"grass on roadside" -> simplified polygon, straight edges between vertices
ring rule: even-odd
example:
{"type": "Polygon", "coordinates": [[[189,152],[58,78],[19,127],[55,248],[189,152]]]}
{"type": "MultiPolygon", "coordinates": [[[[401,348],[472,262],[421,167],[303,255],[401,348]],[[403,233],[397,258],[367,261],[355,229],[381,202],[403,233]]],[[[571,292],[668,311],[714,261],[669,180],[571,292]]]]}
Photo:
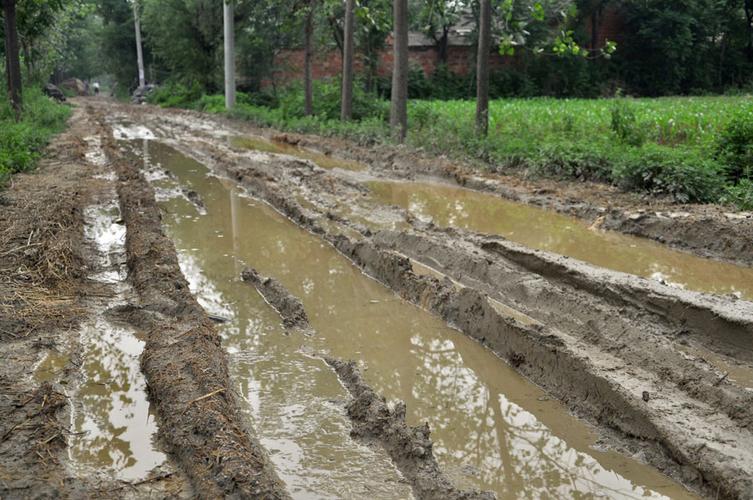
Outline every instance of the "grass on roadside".
{"type": "MultiPolygon", "coordinates": [[[[460,159],[480,160],[490,169],[501,172],[522,168],[535,175],[611,183],[625,190],[671,196],[678,202],[729,203],[744,209],[753,209],[753,97],[678,97],[654,99],[562,99],[544,98],[495,100],[490,104],[490,131],[487,137],[476,136],[474,127],[475,103],[471,101],[410,101],[408,144],[428,151],[460,159]]],[[[240,94],[236,108],[228,114],[260,126],[295,132],[344,137],[362,144],[384,143],[391,140],[387,122],[388,104],[362,93],[357,94],[354,105],[359,119],[344,123],[337,119],[339,92],[336,84],[320,83],[315,88],[315,115],[302,117],[302,96],[299,88],[283,91],[277,98],[240,94]]],[[[190,96],[167,85],[151,101],[168,106],[178,105],[212,113],[225,113],[223,97],[202,95],[194,88],[190,96]]]]}
{"type": "Polygon", "coordinates": [[[43,149],[49,141],[51,137],[64,129],[66,121],[71,112],[70,107],[55,102],[43,94],[40,89],[29,87],[24,90],[24,109],[21,121],[16,122],[7,98],[3,94],[0,106],[0,186],[4,185],[13,173],[27,171],[33,168],[43,149]]]}

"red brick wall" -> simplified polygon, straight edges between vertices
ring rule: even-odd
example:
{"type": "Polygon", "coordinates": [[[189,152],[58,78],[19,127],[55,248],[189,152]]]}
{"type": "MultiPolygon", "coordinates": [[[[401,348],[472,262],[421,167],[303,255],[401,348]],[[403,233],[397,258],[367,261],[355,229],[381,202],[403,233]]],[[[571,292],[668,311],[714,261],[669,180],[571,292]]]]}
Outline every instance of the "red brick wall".
{"type": "MultiPolygon", "coordinates": [[[[304,55],[301,49],[281,50],[276,56],[274,75],[275,83],[279,85],[302,79],[304,55]]],[[[313,67],[313,79],[333,78],[339,77],[341,73],[342,61],[340,53],[337,49],[315,55],[313,67]]],[[[456,74],[466,75],[473,71],[475,62],[475,47],[470,46],[464,47],[453,46],[448,48],[448,59],[447,63],[450,71],[456,74]]],[[[433,74],[438,63],[437,52],[434,47],[412,47],[409,56],[411,67],[421,67],[427,77],[433,74]]],[[[380,77],[389,77],[392,72],[393,59],[392,48],[388,46],[379,54],[378,73],[380,77]]],[[[491,69],[496,69],[508,64],[508,60],[494,51],[491,55],[491,69]]],[[[356,73],[362,73],[364,67],[362,54],[355,54],[354,63],[356,73]]],[[[264,87],[272,84],[271,79],[263,82],[264,87]]]]}
{"type": "MultiPolygon", "coordinates": [[[[596,40],[596,49],[600,49],[604,47],[607,41],[620,42],[624,30],[623,19],[618,7],[614,5],[610,5],[602,12],[598,21],[598,28],[596,40]]],[[[586,32],[590,41],[592,30],[592,19],[590,16],[585,22],[585,26],[586,32]]]]}

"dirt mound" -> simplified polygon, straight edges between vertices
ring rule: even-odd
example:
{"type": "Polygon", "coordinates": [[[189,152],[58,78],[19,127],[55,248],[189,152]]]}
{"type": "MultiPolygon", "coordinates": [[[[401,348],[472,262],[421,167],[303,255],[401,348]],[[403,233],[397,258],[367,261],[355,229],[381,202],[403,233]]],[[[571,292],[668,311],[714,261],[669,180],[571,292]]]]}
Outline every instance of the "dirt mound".
{"type": "Polygon", "coordinates": [[[303,330],[310,330],[309,320],[303,305],[299,299],[288,292],[278,281],[273,278],[263,276],[259,272],[252,268],[248,268],[243,271],[241,276],[244,281],[252,283],[264,298],[280,315],[286,328],[295,328],[303,330]]]}

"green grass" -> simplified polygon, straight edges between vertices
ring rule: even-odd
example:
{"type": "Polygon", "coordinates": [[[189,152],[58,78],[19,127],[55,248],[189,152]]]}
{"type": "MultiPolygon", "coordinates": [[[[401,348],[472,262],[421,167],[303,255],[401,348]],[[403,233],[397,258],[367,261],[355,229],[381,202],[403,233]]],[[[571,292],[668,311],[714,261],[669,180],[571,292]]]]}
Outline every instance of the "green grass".
{"type": "MultiPolygon", "coordinates": [[[[475,105],[474,101],[410,101],[408,144],[433,153],[480,163],[481,167],[501,172],[525,169],[528,174],[568,179],[600,181],[613,184],[625,190],[670,196],[679,202],[730,203],[744,209],[753,209],[753,168],[739,166],[750,164],[753,158],[753,97],[687,97],[648,99],[503,99],[490,102],[490,131],[487,137],[476,136],[474,127],[475,105]]],[[[344,123],[332,118],[329,103],[331,91],[324,87],[323,95],[326,100],[314,117],[303,117],[286,103],[298,102],[297,89],[291,95],[283,93],[276,107],[255,105],[254,96],[242,96],[230,115],[259,125],[288,131],[349,138],[363,144],[390,142],[385,102],[360,106],[366,111],[358,121],[344,123]]],[[[186,105],[206,112],[225,113],[222,96],[204,96],[186,105]]],[[[172,101],[186,101],[171,96],[172,101]]]]}
{"type": "Polygon", "coordinates": [[[63,130],[71,111],[68,106],[56,103],[47,97],[38,88],[26,88],[23,95],[24,99],[24,110],[21,122],[15,122],[12,111],[8,102],[4,95],[0,107],[0,185],[4,184],[13,173],[27,171],[33,168],[43,149],[53,135],[63,130]]]}

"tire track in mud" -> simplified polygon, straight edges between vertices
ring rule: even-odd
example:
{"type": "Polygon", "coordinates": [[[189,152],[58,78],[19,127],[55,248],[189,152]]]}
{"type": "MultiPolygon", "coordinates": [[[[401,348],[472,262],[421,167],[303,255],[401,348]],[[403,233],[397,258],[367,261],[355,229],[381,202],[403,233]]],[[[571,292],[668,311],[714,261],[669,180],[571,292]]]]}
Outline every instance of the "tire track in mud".
{"type": "MultiPolygon", "coordinates": [[[[353,361],[345,361],[326,355],[318,355],[336,372],[340,381],[353,397],[346,407],[347,413],[353,424],[351,435],[359,439],[380,444],[388,453],[397,467],[409,482],[416,497],[421,500],[435,499],[456,500],[490,500],[496,498],[494,494],[475,490],[459,490],[442,472],[433,453],[433,446],[428,425],[412,427],[407,425],[405,403],[399,402],[392,408],[367,384],[353,361]]],[[[281,317],[286,328],[304,333],[314,334],[301,301],[291,293],[276,279],[262,275],[252,267],[242,271],[242,279],[252,284],[270,306],[274,308],[281,317]]]]}
{"type": "Polygon", "coordinates": [[[264,449],[250,433],[240,414],[238,403],[229,382],[227,359],[212,321],[194,298],[180,270],[174,246],[162,231],[160,213],[151,188],[134,163],[124,159],[109,137],[104,146],[119,176],[118,191],[122,216],[126,226],[126,247],[129,278],[140,299],[140,305],[120,312],[141,328],[147,330],[146,342],[141,361],[142,369],[147,379],[150,398],[156,409],[159,421],[159,435],[190,479],[197,494],[206,497],[272,498],[279,499],[290,498],[285,488],[275,472],[264,449]]]}
{"type": "MultiPolygon", "coordinates": [[[[299,225],[319,235],[365,271],[411,302],[433,312],[490,348],[522,373],[551,392],[579,414],[617,432],[613,444],[642,456],[653,465],[681,481],[723,498],[750,498],[753,493],[753,478],[749,472],[753,459],[753,445],[746,423],[750,418],[750,411],[740,399],[741,390],[733,391],[731,400],[733,415],[742,425],[735,424],[708,404],[690,398],[665,385],[657,376],[641,367],[632,368],[625,373],[625,361],[600,349],[585,349],[577,339],[544,325],[526,325],[498,312],[482,291],[466,287],[459,290],[453,283],[415,274],[410,260],[379,244],[380,232],[373,236],[369,232],[354,239],[337,230],[330,230],[333,218],[322,224],[322,216],[302,207],[281,189],[281,180],[266,170],[219,163],[217,166],[299,225]],[[645,399],[644,392],[661,396],[650,404],[645,399]],[[710,414],[717,421],[712,427],[710,414]]],[[[685,313],[705,315],[709,320],[719,315],[710,304],[702,300],[694,306],[702,312],[692,311],[692,304],[675,296],[666,299],[664,310],[668,315],[680,314],[679,323],[686,324],[685,313]]],[[[731,314],[745,336],[751,323],[739,314],[731,314]]],[[[650,302],[654,293],[637,287],[632,293],[650,302]]],[[[636,305],[621,299],[623,308],[636,305]]],[[[541,262],[530,250],[527,254],[533,260],[541,262]]],[[[682,292],[696,299],[704,295],[682,292]]],[[[612,297],[620,297],[620,291],[613,291],[612,297]]],[[[563,274],[578,274],[570,269],[563,274]]]]}

